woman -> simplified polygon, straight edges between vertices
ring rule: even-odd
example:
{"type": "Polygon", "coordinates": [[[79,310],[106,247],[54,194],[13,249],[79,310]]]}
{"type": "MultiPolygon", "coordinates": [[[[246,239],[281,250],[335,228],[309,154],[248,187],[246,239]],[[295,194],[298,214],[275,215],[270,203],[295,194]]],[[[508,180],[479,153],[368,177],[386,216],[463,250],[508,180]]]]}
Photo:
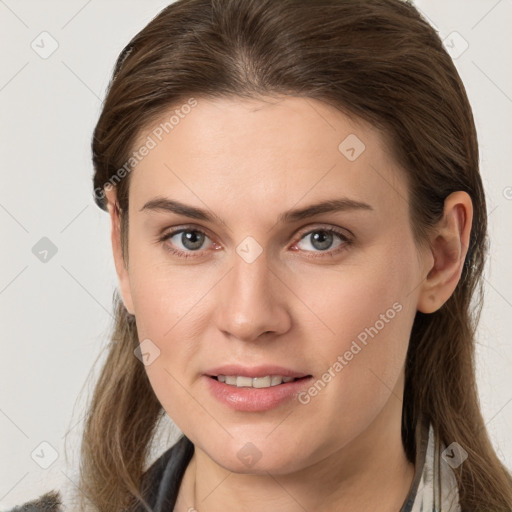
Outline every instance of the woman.
{"type": "MultiPolygon", "coordinates": [[[[180,0],[166,8],[133,39],[119,57],[93,140],[95,201],[111,218],[113,254],[120,286],[112,344],[88,411],[82,446],[82,472],[76,510],[198,511],[245,510],[512,511],[512,478],[494,452],[479,409],[474,366],[474,340],[487,239],[485,198],[478,167],[478,144],[471,108],[459,76],[438,35],[411,5],[397,0],[280,0],[180,0]],[[168,414],[184,434],[148,468],[148,455],[160,420],[168,414]]],[[[48,495],[47,510],[58,510],[58,496],[48,495]]]]}

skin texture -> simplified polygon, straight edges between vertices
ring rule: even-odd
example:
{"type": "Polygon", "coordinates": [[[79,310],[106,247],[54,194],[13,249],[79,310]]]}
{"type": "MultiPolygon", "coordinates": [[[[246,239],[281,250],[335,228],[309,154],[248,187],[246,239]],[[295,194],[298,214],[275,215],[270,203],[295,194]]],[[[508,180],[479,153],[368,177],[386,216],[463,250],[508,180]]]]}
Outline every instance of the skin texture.
{"type": "MultiPolygon", "coordinates": [[[[247,101],[239,98],[204,99],[167,134],[132,171],[129,198],[128,264],[122,259],[115,188],[107,192],[112,223],[112,244],[123,302],[136,319],[140,340],[150,339],[161,353],[146,369],[152,387],[169,416],[195,445],[195,454],[186,471],[175,510],[180,512],[194,506],[200,512],[231,510],[332,511],[364,510],[399,511],[411,485],[415,466],[407,461],[401,444],[400,429],[406,351],[416,310],[432,314],[450,297],[460,277],[471,228],[472,208],[468,194],[456,191],[446,199],[444,217],[425,246],[415,244],[409,217],[408,193],[404,173],[392,160],[381,133],[361,120],[351,119],[334,108],[316,100],[288,96],[247,101]],[[204,372],[220,364],[237,363],[247,366],[276,364],[321,378],[348,349],[361,332],[374,325],[395,304],[401,307],[324,388],[305,405],[295,399],[265,412],[237,412],[218,402],[206,389],[204,372]],[[325,213],[288,224],[277,221],[282,212],[341,197],[369,204],[372,208],[325,213]],[[141,210],[145,204],[156,197],[165,197],[212,212],[214,222],[192,219],[170,212],[141,210]],[[159,239],[173,228],[201,229],[207,235],[197,250],[184,245],[181,233],[163,242],[159,239]],[[250,264],[235,251],[248,235],[256,240],[263,252],[250,264]],[[366,147],[353,162],[337,146],[353,133],[366,147]],[[250,441],[262,456],[251,468],[236,454],[250,441]],[[347,243],[335,235],[322,246],[312,236],[329,228],[337,229],[351,240],[347,243]],[[189,259],[170,253],[169,246],[193,255],[189,259]]],[[[151,132],[150,127],[139,135],[138,148],[151,132]]]]}

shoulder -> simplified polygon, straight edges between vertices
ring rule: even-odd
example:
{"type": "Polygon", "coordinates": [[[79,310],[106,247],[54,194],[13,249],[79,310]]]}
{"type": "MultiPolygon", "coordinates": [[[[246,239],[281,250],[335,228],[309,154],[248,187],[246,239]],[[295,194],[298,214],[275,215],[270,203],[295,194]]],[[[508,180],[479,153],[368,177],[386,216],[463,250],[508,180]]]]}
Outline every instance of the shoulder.
{"type": "MultiPolygon", "coordinates": [[[[194,446],[183,434],[176,443],[156,460],[145,472],[143,476],[143,497],[152,507],[164,494],[167,500],[174,500],[176,496],[184,471],[194,451],[194,446]]],[[[9,510],[1,512],[64,512],[62,505],[62,496],[58,491],[54,490],[43,495],[36,499],[9,510]]]]}
{"type": "Polygon", "coordinates": [[[17,507],[5,512],[63,512],[62,506],[61,496],[59,492],[54,490],[47,493],[34,500],[17,507]]]}

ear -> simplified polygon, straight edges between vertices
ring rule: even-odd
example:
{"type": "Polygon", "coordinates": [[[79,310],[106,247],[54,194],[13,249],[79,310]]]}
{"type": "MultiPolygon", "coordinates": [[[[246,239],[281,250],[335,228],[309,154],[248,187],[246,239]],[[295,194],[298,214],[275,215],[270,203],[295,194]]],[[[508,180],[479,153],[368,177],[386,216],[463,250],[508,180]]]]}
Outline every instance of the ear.
{"type": "MultiPolygon", "coordinates": [[[[117,191],[114,186],[105,190],[105,194],[107,201],[107,205],[111,220],[111,238],[114,261],[119,283],[121,296],[124,304],[129,313],[133,315],[134,311],[131,293],[130,281],[128,267],[123,257],[121,242],[120,210],[117,200],[117,191]]],[[[123,214],[127,215],[127,211],[123,214]]]]}
{"type": "Polygon", "coordinates": [[[469,245],[473,214],[473,208],[471,198],[466,192],[458,191],[449,195],[445,200],[443,217],[435,227],[431,237],[428,258],[430,262],[430,267],[427,275],[421,286],[417,308],[420,312],[429,313],[437,311],[450,297],[458,284],[469,245]]]}

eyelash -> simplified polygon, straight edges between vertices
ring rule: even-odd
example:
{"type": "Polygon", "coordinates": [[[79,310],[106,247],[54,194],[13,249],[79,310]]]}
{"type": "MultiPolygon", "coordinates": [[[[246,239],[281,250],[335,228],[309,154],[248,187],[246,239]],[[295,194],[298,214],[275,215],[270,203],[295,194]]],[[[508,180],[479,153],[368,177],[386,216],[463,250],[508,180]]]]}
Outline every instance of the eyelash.
{"type": "MultiPolygon", "coordinates": [[[[305,251],[308,258],[312,258],[325,257],[325,255],[329,255],[333,257],[338,254],[347,249],[353,242],[349,237],[339,230],[331,227],[325,228],[320,227],[307,231],[300,234],[298,240],[294,245],[299,242],[304,238],[316,232],[320,232],[338,236],[341,240],[342,244],[334,249],[325,251],[305,251]]],[[[192,232],[199,233],[209,238],[207,234],[203,230],[190,226],[188,227],[184,227],[168,232],[159,239],[159,242],[163,244],[166,250],[175,255],[182,258],[199,257],[201,256],[201,251],[182,251],[171,247],[167,244],[165,242],[177,234],[185,232],[192,232]]]]}

